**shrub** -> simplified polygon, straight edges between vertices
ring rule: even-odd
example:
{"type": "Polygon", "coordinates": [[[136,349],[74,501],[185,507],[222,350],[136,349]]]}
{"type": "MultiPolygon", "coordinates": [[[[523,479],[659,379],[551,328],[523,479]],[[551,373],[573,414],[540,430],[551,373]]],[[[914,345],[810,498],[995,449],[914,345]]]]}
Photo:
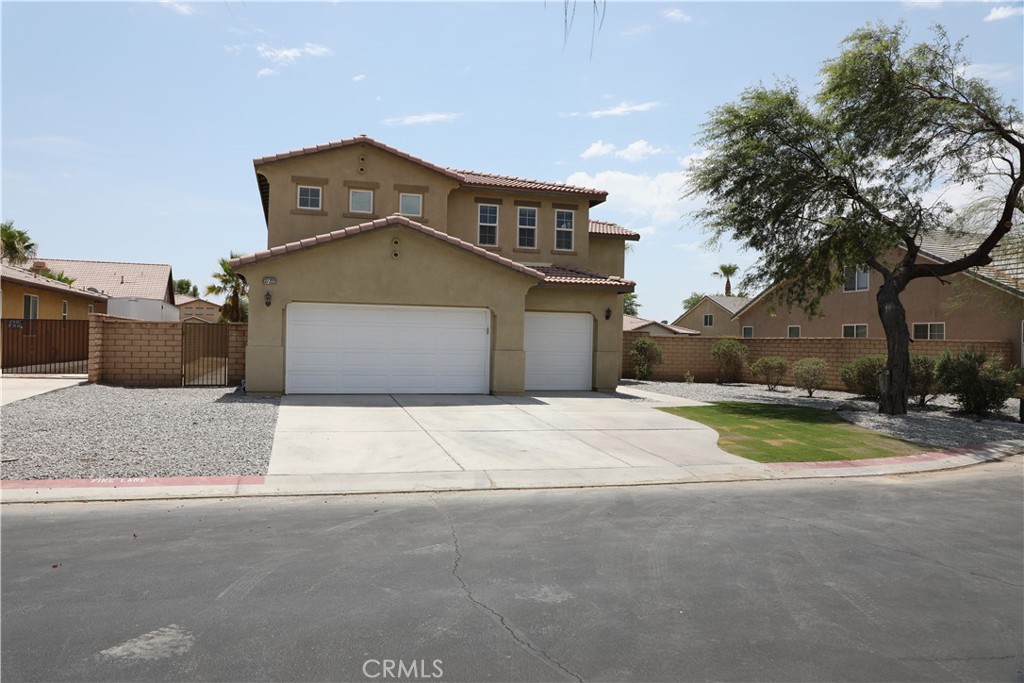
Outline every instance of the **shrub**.
{"type": "Polygon", "coordinates": [[[910,365],[908,383],[908,396],[915,401],[919,407],[924,407],[927,402],[935,398],[939,392],[938,379],[936,373],[936,360],[931,357],[914,354],[910,358],[910,365]]]}
{"type": "Polygon", "coordinates": [[[887,368],[887,358],[883,355],[869,355],[860,358],[840,368],[840,378],[846,387],[848,391],[857,395],[875,399],[879,398],[880,393],[877,376],[887,368]]]}
{"type": "Polygon", "coordinates": [[[750,372],[764,383],[769,391],[775,391],[780,383],[788,368],[788,362],[782,357],[775,356],[773,357],[764,357],[760,358],[750,366],[750,372]]]}
{"type": "Polygon", "coordinates": [[[792,372],[794,385],[807,391],[808,397],[813,397],[814,391],[824,386],[827,376],[827,364],[823,359],[817,358],[804,358],[793,364],[792,372]]]}
{"type": "Polygon", "coordinates": [[[633,362],[636,380],[645,380],[650,379],[651,374],[650,370],[652,365],[656,365],[662,361],[662,351],[660,346],[649,336],[641,336],[634,341],[630,351],[630,357],[633,362]]]}
{"type": "Polygon", "coordinates": [[[1002,369],[1002,357],[998,354],[989,359],[983,351],[965,350],[953,355],[947,351],[943,352],[936,366],[936,372],[940,386],[947,392],[954,396],[962,411],[969,414],[984,415],[1000,408],[1015,392],[1016,373],[1002,369]]]}
{"type": "Polygon", "coordinates": [[[723,339],[712,345],[711,355],[718,365],[718,383],[733,382],[740,380],[748,351],[746,346],[734,339],[723,339]]]}

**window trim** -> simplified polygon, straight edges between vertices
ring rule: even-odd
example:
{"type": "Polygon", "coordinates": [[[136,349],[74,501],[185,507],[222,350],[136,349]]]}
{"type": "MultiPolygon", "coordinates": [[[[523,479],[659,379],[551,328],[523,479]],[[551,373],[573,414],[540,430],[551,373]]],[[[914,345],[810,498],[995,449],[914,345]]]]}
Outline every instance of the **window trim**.
{"type": "Polygon", "coordinates": [[[517,233],[516,240],[517,248],[524,249],[534,250],[538,249],[538,243],[537,234],[539,219],[539,211],[538,207],[528,206],[517,206],[517,233]],[[528,214],[532,213],[533,219],[533,225],[524,225],[522,221],[524,211],[528,214]],[[529,231],[532,235],[532,244],[524,244],[522,239],[523,231],[529,231]]]}
{"type": "Polygon", "coordinates": [[[842,324],[841,332],[843,338],[867,338],[869,333],[869,328],[867,323],[853,323],[849,324],[842,324]],[[856,335],[856,328],[863,327],[864,329],[864,335],[861,337],[856,335]],[[845,335],[848,328],[853,328],[853,335],[849,336],[845,335]]]}
{"type": "Polygon", "coordinates": [[[363,215],[372,215],[374,211],[374,189],[356,188],[349,188],[349,212],[351,213],[363,215]],[[354,193],[364,193],[369,195],[370,201],[369,209],[365,211],[355,209],[353,205],[353,199],[354,193]]]}
{"type": "Polygon", "coordinates": [[[749,326],[741,326],[741,338],[754,338],[754,326],[747,325],[749,326]],[[749,329],[749,334],[746,333],[749,329]]]}
{"type": "Polygon", "coordinates": [[[919,340],[946,340],[946,326],[945,322],[933,321],[935,322],[916,322],[911,324],[911,333],[912,339],[916,341],[919,340]],[[915,328],[922,325],[927,326],[927,336],[923,337],[918,337],[915,328]],[[941,326],[941,337],[932,337],[932,326],[941,326]]]}
{"type": "Polygon", "coordinates": [[[323,211],[323,188],[320,186],[304,184],[298,184],[296,188],[296,209],[303,211],[323,211]],[[302,190],[316,190],[316,206],[302,206],[302,190]]]}
{"type": "Polygon", "coordinates": [[[575,210],[556,208],[555,213],[554,222],[555,226],[553,251],[566,252],[570,252],[574,251],[575,245],[575,210]],[[570,217],[570,228],[568,229],[558,227],[560,223],[559,218],[559,214],[568,214],[570,217]],[[569,233],[569,247],[558,247],[558,239],[560,234],[569,233]]]}
{"type": "Polygon", "coordinates": [[[68,320],[69,309],[69,305],[67,300],[62,300],[61,305],[61,320],[68,320]]]}
{"type": "Polygon", "coordinates": [[[22,320],[37,320],[39,313],[39,295],[25,294],[23,296],[23,311],[22,320]]]}
{"type": "Polygon", "coordinates": [[[703,327],[714,327],[714,313],[707,313],[703,315],[703,327]]]}
{"type": "Polygon", "coordinates": [[[844,274],[843,293],[852,293],[868,291],[870,288],[870,270],[865,266],[856,266],[858,267],[844,269],[844,274]],[[854,279],[854,289],[848,288],[847,273],[850,269],[855,272],[854,279]],[[863,287],[859,287],[859,275],[863,273],[865,276],[865,282],[863,287]]]}
{"type": "Polygon", "coordinates": [[[497,247],[499,243],[500,206],[496,204],[478,203],[477,237],[476,235],[477,244],[482,247],[497,247]],[[484,227],[494,227],[494,238],[493,243],[483,241],[481,229],[484,227]],[[485,207],[494,209],[494,223],[484,223],[482,213],[485,207]]]}
{"type": "Polygon", "coordinates": [[[423,208],[424,196],[422,193],[404,192],[399,192],[399,214],[408,217],[414,217],[421,218],[423,215],[423,208]],[[418,213],[407,213],[403,211],[402,203],[404,198],[411,197],[418,198],[419,205],[419,209],[418,213]]]}
{"type": "Polygon", "coordinates": [[[801,325],[787,325],[787,338],[792,339],[801,338],[801,325]],[[795,335],[793,335],[793,330],[797,331],[795,335]]]}

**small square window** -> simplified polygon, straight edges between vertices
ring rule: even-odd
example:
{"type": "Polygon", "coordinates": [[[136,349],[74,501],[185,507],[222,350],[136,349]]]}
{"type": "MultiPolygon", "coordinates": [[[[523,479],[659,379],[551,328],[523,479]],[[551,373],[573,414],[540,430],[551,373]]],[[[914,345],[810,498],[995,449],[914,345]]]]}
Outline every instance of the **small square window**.
{"type": "Polygon", "coordinates": [[[299,186],[298,191],[297,208],[301,209],[316,210],[321,210],[321,187],[299,186]]]}
{"type": "Polygon", "coordinates": [[[743,326],[741,332],[742,338],[753,338],[754,334],[753,333],[753,326],[743,326]]]}
{"type": "Polygon", "coordinates": [[[703,327],[712,327],[714,324],[714,314],[705,314],[703,317],[703,327]]]}
{"type": "Polygon", "coordinates": [[[842,327],[842,336],[845,338],[867,338],[868,324],[844,324],[842,327]]]}
{"type": "Polygon", "coordinates": [[[350,212],[355,213],[373,214],[373,190],[362,190],[352,189],[350,192],[350,212]]]}
{"type": "Polygon", "coordinates": [[[498,243],[498,205],[480,204],[478,211],[478,244],[485,246],[496,246],[498,243]]]}
{"type": "Polygon", "coordinates": [[[844,274],[845,279],[844,286],[844,292],[866,291],[869,287],[869,274],[868,269],[861,267],[849,268],[845,269],[844,274]]]}
{"type": "Polygon", "coordinates": [[[518,207],[518,247],[526,249],[535,249],[537,245],[536,233],[537,229],[537,209],[532,207],[518,207]]]}
{"type": "Polygon", "coordinates": [[[788,338],[800,338],[801,334],[800,326],[790,325],[787,329],[787,334],[788,338]]]}
{"type": "Polygon", "coordinates": [[[570,251],[573,249],[573,238],[574,212],[570,210],[556,210],[555,223],[555,249],[570,251]]]}
{"type": "Polygon", "coordinates": [[[945,323],[915,323],[913,326],[913,338],[917,340],[945,340],[945,323]]]}
{"type": "Polygon", "coordinates": [[[422,217],[422,205],[423,195],[419,194],[400,193],[399,198],[399,213],[405,216],[418,217],[422,217]]]}
{"type": "Polygon", "coordinates": [[[88,304],[87,312],[90,314],[94,313],[94,305],[92,304],[88,304]]]}

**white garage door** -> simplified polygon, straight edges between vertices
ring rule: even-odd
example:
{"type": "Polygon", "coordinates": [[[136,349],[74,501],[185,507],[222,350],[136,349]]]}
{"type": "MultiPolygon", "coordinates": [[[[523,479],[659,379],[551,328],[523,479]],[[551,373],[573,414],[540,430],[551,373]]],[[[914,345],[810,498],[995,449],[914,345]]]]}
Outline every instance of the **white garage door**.
{"type": "Polygon", "coordinates": [[[525,339],[526,371],[525,384],[527,390],[590,390],[592,386],[592,361],[593,317],[587,314],[549,313],[536,313],[526,312],[525,317],[525,339]]]}
{"type": "Polygon", "coordinates": [[[286,368],[285,393],[489,393],[489,311],[481,309],[293,303],[287,306],[286,368]]]}

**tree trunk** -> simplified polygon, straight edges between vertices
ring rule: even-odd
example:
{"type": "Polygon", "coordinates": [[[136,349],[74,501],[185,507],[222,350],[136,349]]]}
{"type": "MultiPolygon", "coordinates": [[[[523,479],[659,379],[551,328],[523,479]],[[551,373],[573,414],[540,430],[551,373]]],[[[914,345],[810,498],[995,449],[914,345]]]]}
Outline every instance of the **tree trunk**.
{"type": "Polygon", "coordinates": [[[725,288],[725,296],[730,298],[731,294],[731,283],[729,278],[727,275],[726,279],[725,288]]]}
{"type": "Polygon", "coordinates": [[[879,413],[890,415],[905,415],[908,408],[909,352],[910,336],[906,320],[905,309],[899,297],[902,288],[890,277],[880,288],[877,295],[878,312],[886,335],[887,347],[887,374],[880,379],[879,413]]]}
{"type": "Polygon", "coordinates": [[[240,297],[237,289],[233,289],[231,293],[231,313],[229,317],[230,322],[238,323],[241,318],[240,303],[240,297]]]}

